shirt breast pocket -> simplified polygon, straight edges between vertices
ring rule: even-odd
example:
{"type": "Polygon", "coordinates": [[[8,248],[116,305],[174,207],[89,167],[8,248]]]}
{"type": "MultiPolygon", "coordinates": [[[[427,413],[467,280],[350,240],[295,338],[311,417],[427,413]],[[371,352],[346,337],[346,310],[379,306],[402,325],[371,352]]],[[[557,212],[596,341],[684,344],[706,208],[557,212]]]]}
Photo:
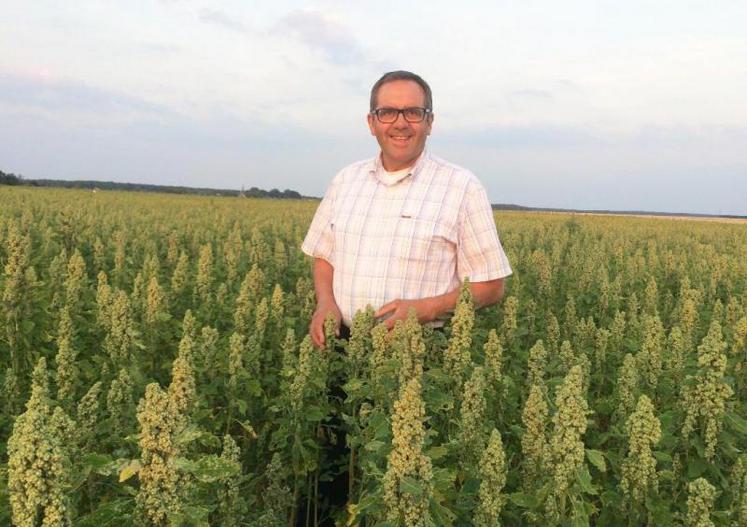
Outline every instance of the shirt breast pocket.
{"type": "Polygon", "coordinates": [[[452,258],[455,253],[455,245],[451,242],[446,228],[433,218],[425,217],[411,217],[403,216],[401,220],[401,230],[399,234],[400,246],[400,257],[403,262],[436,263],[452,258]]]}

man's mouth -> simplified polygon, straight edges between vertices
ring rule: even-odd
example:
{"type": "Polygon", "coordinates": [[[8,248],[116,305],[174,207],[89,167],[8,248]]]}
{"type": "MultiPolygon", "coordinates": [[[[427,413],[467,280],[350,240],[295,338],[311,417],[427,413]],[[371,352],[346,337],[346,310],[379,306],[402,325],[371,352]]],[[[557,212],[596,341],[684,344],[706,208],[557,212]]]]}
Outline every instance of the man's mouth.
{"type": "Polygon", "coordinates": [[[399,143],[405,143],[409,141],[411,137],[412,136],[390,136],[393,141],[399,143]]]}

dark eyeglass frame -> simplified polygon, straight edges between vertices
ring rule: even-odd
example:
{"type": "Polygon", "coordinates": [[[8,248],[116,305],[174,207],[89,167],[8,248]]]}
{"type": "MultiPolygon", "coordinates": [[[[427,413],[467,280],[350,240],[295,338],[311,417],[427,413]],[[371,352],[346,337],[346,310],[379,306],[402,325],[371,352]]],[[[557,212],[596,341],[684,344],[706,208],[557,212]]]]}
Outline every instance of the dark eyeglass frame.
{"type": "Polygon", "coordinates": [[[400,109],[385,107],[383,108],[378,108],[370,112],[371,114],[375,115],[379,122],[386,124],[392,124],[398,120],[400,113],[407,123],[419,123],[425,120],[426,116],[432,112],[432,109],[421,107],[411,107],[400,109]],[[413,110],[418,110],[422,111],[422,116],[418,119],[413,120],[408,118],[405,112],[413,110]],[[381,117],[381,111],[389,111],[396,112],[393,120],[383,120],[381,117]]]}

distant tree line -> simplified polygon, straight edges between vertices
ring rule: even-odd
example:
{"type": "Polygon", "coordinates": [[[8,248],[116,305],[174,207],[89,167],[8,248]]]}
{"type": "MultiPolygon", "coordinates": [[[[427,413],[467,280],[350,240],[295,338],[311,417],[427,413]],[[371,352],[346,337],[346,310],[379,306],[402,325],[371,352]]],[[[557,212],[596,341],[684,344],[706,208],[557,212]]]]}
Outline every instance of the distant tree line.
{"type": "Polygon", "coordinates": [[[283,199],[301,199],[305,197],[296,191],[288,189],[281,191],[275,188],[268,191],[256,187],[252,187],[248,190],[243,192],[246,197],[265,197],[283,199]]]}
{"type": "Polygon", "coordinates": [[[305,197],[296,191],[288,189],[281,191],[275,188],[266,190],[253,187],[245,191],[222,189],[184,187],[180,186],[171,186],[136,183],[125,183],[106,181],[72,181],[41,179],[25,179],[19,175],[0,171],[0,185],[71,188],[107,190],[117,190],[170,193],[177,194],[188,194],[230,196],[242,196],[256,198],[295,199],[304,199],[305,197]]]}
{"type": "Polygon", "coordinates": [[[24,180],[22,176],[11,173],[6,173],[0,170],[0,185],[10,185],[14,186],[19,185],[29,185],[32,184],[28,181],[24,180]]]}

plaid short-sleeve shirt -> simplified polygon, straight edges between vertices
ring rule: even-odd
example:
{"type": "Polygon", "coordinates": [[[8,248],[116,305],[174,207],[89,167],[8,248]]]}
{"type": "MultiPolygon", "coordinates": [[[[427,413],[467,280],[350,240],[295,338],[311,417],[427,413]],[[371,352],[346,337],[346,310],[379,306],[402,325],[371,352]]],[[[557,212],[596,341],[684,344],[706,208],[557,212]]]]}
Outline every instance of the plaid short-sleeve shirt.
{"type": "Polygon", "coordinates": [[[466,276],[472,283],[506,277],[513,272],[499,240],[491,207],[483,186],[471,172],[430,155],[426,150],[409,172],[389,174],[384,171],[379,157],[352,164],[339,172],[333,180],[317,210],[301,248],[308,255],[326,260],[334,267],[333,293],[346,325],[350,325],[355,313],[369,305],[376,309],[395,299],[418,299],[444,294],[456,288],[466,276]]]}

